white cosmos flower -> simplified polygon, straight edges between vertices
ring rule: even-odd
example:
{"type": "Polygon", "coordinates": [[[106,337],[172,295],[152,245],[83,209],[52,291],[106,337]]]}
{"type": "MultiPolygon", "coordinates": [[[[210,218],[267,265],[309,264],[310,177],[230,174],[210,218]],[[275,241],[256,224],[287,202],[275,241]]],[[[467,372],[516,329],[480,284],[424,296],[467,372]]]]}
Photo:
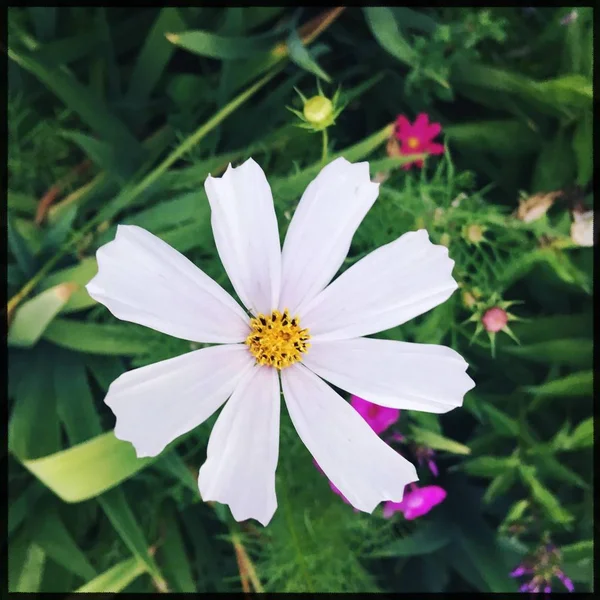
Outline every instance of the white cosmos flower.
{"type": "Polygon", "coordinates": [[[120,319],[136,323],[187,341],[219,344],[122,374],[110,387],[105,401],[117,417],[115,436],[132,443],[139,457],[156,456],[171,442],[209,418],[228,398],[210,436],[206,461],[198,473],[201,498],[228,504],[236,520],[254,518],[266,526],[276,510],[275,473],[278,460],[280,405],[280,380],[287,409],[298,434],[328,478],[356,509],[371,513],[381,500],[401,501],[405,485],[418,479],[414,466],[380,439],[352,406],[323,381],[383,406],[442,413],[461,405],[465,393],[475,385],[465,372],[468,364],[451,348],[362,337],[397,326],[445,301],[458,286],[451,276],[453,264],[445,247],[432,245],[425,230],[407,233],[360,260],[330,284],[347,254],[354,232],[378,196],[378,185],[370,181],[368,163],[352,164],[340,157],[326,166],[306,189],[289,226],[282,250],[270,187],[260,166],[251,159],[235,169],[230,166],[221,178],[208,177],[205,186],[212,212],[212,227],[219,256],[237,294],[251,315],[199,268],[159,238],[136,226],[118,226],[115,239],[97,250],[99,272],[87,286],[88,293],[120,319]]]}

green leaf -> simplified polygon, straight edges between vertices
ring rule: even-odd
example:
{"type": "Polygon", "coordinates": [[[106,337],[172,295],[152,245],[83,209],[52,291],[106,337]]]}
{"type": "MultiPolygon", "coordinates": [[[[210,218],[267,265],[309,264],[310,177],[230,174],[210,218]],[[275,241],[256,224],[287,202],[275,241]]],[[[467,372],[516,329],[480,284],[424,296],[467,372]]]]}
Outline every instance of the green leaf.
{"type": "Polygon", "coordinates": [[[49,66],[38,61],[32,54],[25,51],[16,51],[9,47],[8,52],[9,58],[36,77],[47,87],[96,132],[100,139],[106,140],[114,148],[118,148],[120,160],[125,164],[134,164],[140,161],[142,154],[141,146],[119,119],[110,113],[100,96],[77,81],[69,72],[62,68],[49,66]]]}
{"type": "Polygon", "coordinates": [[[329,83],[331,82],[331,78],[319,65],[304,45],[295,28],[292,28],[288,37],[287,44],[290,60],[298,66],[308,72],[313,74],[329,83]]]}
{"type": "Polygon", "coordinates": [[[35,506],[38,500],[44,495],[45,489],[37,480],[32,480],[25,490],[14,500],[11,498],[8,514],[8,535],[10,539],[13,534],[26,519],[36,507],[35,506]]]}
{"type": "Polygon", "coordinates": [[[163,588],[165,587],[164,581],[156,563],[149,553],[148,545],[143,532],[140,526],[135,518],[123,492],[119,487],[106,492],[102,496],[98,497],[98,501],[117,532],[120,536],[124,543],[135,556],[146,565],[147,569],[152,575],[155,580],[160,583],[163,588]]]}
{"type": "Polygon", "coordinates": [[[503,352],[537,363],[548,364],[559,364],[578,367],[582,367],[589,366],[592,360],[592,354],[593,344],[591,339],[555,339],[538,343],[523,345],[508,345],[503,348],[503,352]]]}
{"type": "Polygon", "coordinates": [[[576,109],[591,109],[593,97],[593,89],[592,82],[587,78],[581,75],[572,74],[560,77],[537,84],[539,92],[547,101],[557,105],[564,105],[576,109]]]}
{"type": "Polygon", "coordinates": [[[146,102],[167,66],[175,50],[174,46],[165,39],[165,34],[171,31],[180,31],[185,29],[186,25],[179,13],[178,7],[166,7],[161,10],[145,40],[136,60],[133,70],[129,79],[129,85],[126,96],[126,101],[136,107],[146,102]]]}
{"type": "Polygon", "coordinates": [[[430,554],[444,547],[451,541],[451,537],[448,531],[443,527],[439,521],[432,521],[417,525],[416,531],[399,539],[393,541],[384,547],[368,555],[372,557],[401,557],[420,556],[430,554]]]}
{"type": "Polygon", "coordinates": [[[573,138],[573,149],[576,157],[577,167],[577,184],[584,188],[591,181],[593,170],[593,117],[591,111],[586,111],[577,123],[573,138]]]}
{"type": "Polygon", "coordinates": [[[499,545],[496,531],[492,530],[481,514],[481,494],[474,486],[451,481],[446,487],[448,494],[444,504],[440,507],[445,515],[445,519],[452,537],[451,543],[442,550],[447,560],[462,577],[481,592],[505,592],[518,591],[514,581],[507,577],[510,567],[499,545]]]}
{"type": "Polygon", "coordinates": [[[40,586],[44,571],[46,558],[45,552],[36,544],[32,543],[29,547],[25,559],[19,578],[14,587],[11,584],[11,591],[19,593],[32,592],[36,592],[40,591],[40,586]]]}
{"type": "Polygon", "coordinates": [[[574,471],[557,460],[549,451],[535,453],[533,458],[539,474],[549,481],[555,480],[560,481],[585,489],[589,489],[590,485],[580,476],[574,471]]]}
{"type": "Polygon", "coordinates": [[[91,257],[84,259],[75,266],[69,267],[53,272],[42,281],[39,289],[44,290],[57,285],[65,283],[71,283],[75,284],[79,287],[73,292],[68,301],[61,309],[61,313],[67,313],[74,312],[88,308],[96,304],[96,302],[88,293],[85,287],[97,273],[98,268],[96,259],[91,257]]]}
{"type": "Polygon", "coordinates": [[[112,176],[119,176],[122,180],[133,175],[133,165],[121,161],[118,155],[118,148],[116,148],[109,143],[95,138],[77,131],[62,131],[62,136],[74,142],[83,152],[98,168],[108,172],[112,176]]]}
{"type": "Polygon", "coordinates": [[[92,498],[117,485],[152,462],[154,458],[137,458],[134,448],[130,443],[118,440],[111,431],[62,451],[34,460],[22,460],[23,465],[47,487],[64,501],[70,503],[79,502],[92,498]]]}
{"type": "Polygon", "coordinates": [[[583,312],[583,313],[564,315],[554,315],[546,317],[540,317],[527,321],[513,323],[513,329],[521,341],[526,344],[544,341],[551,341],[557,338],[580,338],[589,337],[593,329],[593,316],[592,312],[583,312]]]}
{"type": "Polygon", "coordinates": [[[119,355],[134,355],[143,354],[147,352],[152,342],[157,339],[154,333],[144,330],[118,324],[112,325],[103,325],[66,319],[56,318],[45,331],[43,335],[44,339],[64,348],[94,354],[119,355]]]}
{"type": "Polygon", "coordinates": [[[413,440],[418,443],[423,444],[435,450],[443,450],[455,454],[468,455],[472,451],[468,447],[454,440],[449,439],[437,433],[414,427],[411,428],[413,440]]]}
{"type": "Polygon", "coordinates": [[[78,205],[74,204],[65,208],[58,218],[49,223],[48,227],[44,233],[44,237],[41,251],[45,253],[53,253],[60,249],[62,245],[71,233],[78,209],[78,205]]]}
{"type": "Polygon", "coordinates": [[[42,456],[57,451],[60,447],[60,431],[56,408],[56,399],[52,390],[51,354],[47,345],[41,343],[33,349],[27,352],[26,359],[27,370],[25,376],[16,381],[13,393],[15,400],[9,420],[8,429],[8,449],[21,460],[42,456]]]}
{"type": "Polygon", "coordinates": [[[570,450],[588,447],[592,446],[594,442],[593,436],[594,430],[593,416],[581,422],[572,433],[569,440],[568,447],[570,450]]]}
{"type": "Polygon", "coordinates": [[[31,544],[29,532],[26,528],[22,528],[15,536],[10,535],[7,541],[8,566],[6,578],[7,587],[9,592],[15,592],[21,576],[31,544]]]}
{"type": "Polygon", "coordinates": [[[76,544],[68,530],[55,512],[47,510],[32,516],[33,540],[47,555],[68,570],[84,579],[89,579],[95,576],[96,572],[81,549],[76,544]]]}
{"type": "Polygon", "coordinates": [[[27,216],[31,217],[36,213],[38,205],[38,200],[32,195],[14,191],[7,190],[7,205],[9,213],[12,211],[23,213],[27,216]]]}
{"type": "Polygon", "coordinates": [[[158,558],[162,565],[164,574],[168,582],[172,585],[173,591],[184,592],[197,592],[198,590],[193,578],[189,555],[186,549],[177,518],[177,514],[173,507],[169,507],[164,513],[165,538],[158,551],[158,558]]]}
{"type": "Polygon", "coordinates": [[[197,55],[223,60],[246,59],[262,54],[268,54],[280,33],[249,37],[222,36],[202,30],[195,30],[179,33],[170,33],[166,35],[167,41],[197,55]]]}
{"type": "Polygon", "coordinates": [[[483,403],[481,406],[482,411],[485,413],[491,425],[496,432],[501,435],[511,437],[516,437],[519,433],[519,425],[517,421],[495,407],[489,403],[483,403]]]}
{"type": "Polygon", "coordinates": [[[21,271],[28,277],[32,277],[35,272],[35,263],[33,255],[23,237],[14,224],[10,214],[7,214],[7,221],[8,245],[21,271]]]}
{"type": "Polygon", "coordinates": [[[511,523],[519,520],[522,518],[530,504],[527,499],[521,499],[513,504],[508,512],[504,522],[511,523]]]}
{"type": "Polygon", "coordinates": [[[192,474],[182,459],[176,451],[164,453],[154,466],[157,470],[173,478],[195,494],[198,492],[198,486],[197,477],[192,474]]]}
{"type": "Polygon", "coordinates": [[[556,523],[567,524],[571,522],[574,517],[568,511],[563,508],[557,498],[545,487],[541,483],[536,477],[534,468],[523,465],[518,468],[524,484],[528,486],[534,498],[537,502],[545,511],[550,519],[556,523]]]}
{"type": "Polygon", "coordinates": [[[411,413],[410,418],[422,429],[438,434],[442,434],[442,432],[439,415],[434,413],[428,413],[415,411],[411,413]]]}
{"type": "Polygon", "coordinates": [[[124,589],[133,581],[142,574],[146,572],[146,568],[143,562],[137,556],[121,562],[99,575],[76,590],[75,593],[116,593],[120,592],[124,589]]]}
{"type": "Polygon", "coordinates": [[[393,10],[388,7],[364,7],[363,10],[368,26],[382,48],[403,63],[411,65],[415,59],[415,52],[400,32],[393,10]]]}
{"type": "Polygon", "coordinates": [[[567,562],[577,562],[583,559],[588,559],[593,556],[594,545],[594,541],[590,539],[591,540],[586,540],[580,541],[560,547],[560,551],[562,555],[563,560],[567,562]]]}
{"type": "Polygon", "coordinates": [[[26,347],[31,347],[41,338],[44,332],[56,316],[66,305],[73,294],[78,288],[77,284],[71,283],[62,283],[43,292],[19,306],[10,325],[7,339],[9,346],[26,347]]]}
{"type": "Polygon", "coordinates": [[[593,370],[588,371],[582,371],[559,378],[537,386],[529,386],[525,388],[530,394],[543,398],[556,397],[567,397],[592,396],[593,378],[593,370]]]}
{"type": "Polygon", "coordinates": [[[94,405],[94,400],[88,382],[83,356],[61,349],[56,349],[53,372],[55,393],[57,400],[57,411],[72,444],[82,443],[102,433],[102,429],[100,419],[94,405]]]}
{"type": "Polygon", "coordinates": [[[494,477],[501,476],[516,469],[519,464],[519,460],[515,457],[481,456],[463,463],[462,462],[461,469],[470,474],[476,476],[493,478],[494,477]]]}
{"type": "Polygon", "coordinates": [[[502,119],[504,120],[482,121],[448,125],[444,129],[444,134],[451,144],[455,144],[460,148],[489,153],[502,158],[526,155],[534,152],[541,145],[538,135],[526,125],[517,119],[502,119]],[[514,144],[516,139],[520,140],[518,144],[514,144]]]}
{"type": "Polygon", "coordinates": [[[571,184],[575,176],[575,169],[576,169],[572,146],[565,130],[560,130],[552,140],[544,144],[537,160],[533,175],[531,186],[531,192],[547,192],[562,189],[571,184]]]}
{"type": "MultiPolygon", "coordinates": [[[[194,224],[209,223],[210,219],[210,206],[204,190],[199,189],[192,192],[182,194],[139,212],[134,215],[123,220],[123,224],[135,224],[156,234],[182,225],[193,220],[194,224]]],[[[109,237],[114,237],[114,234],[109,237]]]]}
{"type": "Polygon", "coordinates": [[[118,357],[97,355],[86,355],[85,360],[86,364],[97,382],[103,391],[107,391],[110,384],[126,370],[122,359],[118,357]]]}

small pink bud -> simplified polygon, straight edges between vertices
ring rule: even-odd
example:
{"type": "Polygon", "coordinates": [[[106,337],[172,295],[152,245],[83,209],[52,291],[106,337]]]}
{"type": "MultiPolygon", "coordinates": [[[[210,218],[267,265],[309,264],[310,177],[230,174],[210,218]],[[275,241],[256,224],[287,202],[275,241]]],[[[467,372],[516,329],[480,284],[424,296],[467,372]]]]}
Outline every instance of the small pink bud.
{"type": "Polygon", "coordinates": [[[482,322],[487,332],[494,333],[500,331],[507,325],[508,319],[507,313],[502,308],[494,307],[487,310],[482,317],[482,322]]]}

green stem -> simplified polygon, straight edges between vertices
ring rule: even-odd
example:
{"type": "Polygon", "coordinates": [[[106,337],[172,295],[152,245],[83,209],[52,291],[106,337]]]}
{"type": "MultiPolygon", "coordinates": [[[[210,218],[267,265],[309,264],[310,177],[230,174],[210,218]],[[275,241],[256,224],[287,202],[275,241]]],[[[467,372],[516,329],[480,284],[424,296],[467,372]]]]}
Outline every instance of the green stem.
{"type": "Polygon", "coordinates": [[[322,157],[321,159],[323,164],[325,164],[327,160],[328,154],[328,137],[327,128],[326,128],[322,130],[322,157]]]}
{"type": "Polygon", "coordinates": [[[10,314],[27,294],[42,280],[79,240],[99,223],[109,218],[118,212],[153,184],[178,160],[188,152],[232,113],[274,77],[284,66],[280,66],[271,71],[252,86],[240,94],[218,112],[178,146],[168,157],[136,185],[130,188],[125,188],[117,198],[114,204],[101,211],[68,240],[31,280],[29,280],[17,294],[11,298],[7,305],[7,313],[10,314]]]}

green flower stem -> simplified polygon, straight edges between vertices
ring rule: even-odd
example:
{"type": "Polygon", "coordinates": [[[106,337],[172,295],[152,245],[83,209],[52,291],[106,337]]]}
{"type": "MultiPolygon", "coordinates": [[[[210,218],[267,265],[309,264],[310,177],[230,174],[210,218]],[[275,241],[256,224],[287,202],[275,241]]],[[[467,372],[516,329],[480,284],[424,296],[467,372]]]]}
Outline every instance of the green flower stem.
{"type": "Polygon", "coordinates": [[[327,163],[328,149],[328,137],[327,128],[326,128],[322,130],[322,157],[321,159],[323,164],[327,163]]]}

